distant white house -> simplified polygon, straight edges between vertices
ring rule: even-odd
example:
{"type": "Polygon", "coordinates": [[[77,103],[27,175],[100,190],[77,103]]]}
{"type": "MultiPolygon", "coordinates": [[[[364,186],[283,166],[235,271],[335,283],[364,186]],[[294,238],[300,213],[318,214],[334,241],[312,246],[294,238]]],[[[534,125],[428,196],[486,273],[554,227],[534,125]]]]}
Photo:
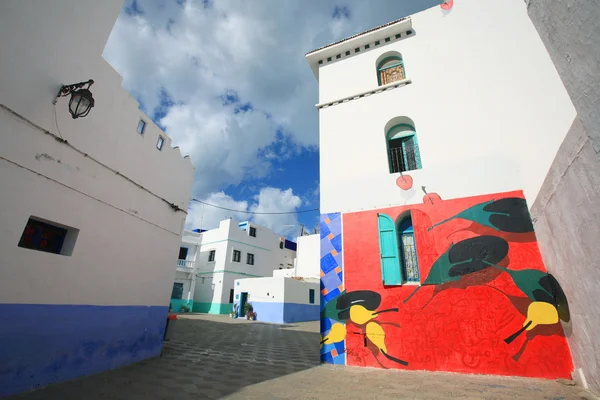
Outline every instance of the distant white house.
{"type": "Polygon", "coordinates": [[[246,277],[271,277],[274,270],[293,270],[297,244],[276,234],[270,230],[250,222],[238,222],[231,219],[220,221],[219,228],[205,231],[185,231],[176,266],[177,270],[171,298],[171,306],[176,312],[190,308],[194,312],[217,314],[226,314],[231,311],[234,301],[234,279],[246,277]]]}
{"type": "Polygon", "coordinates": [[[320,295],[319,291],[320,285],[320,235],[303,236],[297,239],[297,250],[294,268],[273,271],[273,277],[239,279],[235,280],[234,301],[240,316],[244,316],[244,304],[250,302],[256,315],[257,320],[276,323],[288,323],[315,320],[319,320],[320,295]]]}

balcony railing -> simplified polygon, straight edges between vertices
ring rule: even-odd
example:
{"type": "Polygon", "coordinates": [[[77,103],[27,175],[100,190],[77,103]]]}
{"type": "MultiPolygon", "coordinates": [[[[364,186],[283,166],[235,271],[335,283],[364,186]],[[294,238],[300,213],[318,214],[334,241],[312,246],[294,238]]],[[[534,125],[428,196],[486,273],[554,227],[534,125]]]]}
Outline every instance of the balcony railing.
{"type": "Polygon", "coordinates": [[[183,260],[179,259],[178,261],[177,259],[177,269],[178,271],[187,272],[193,272],[194,268],[194,261],[183,260]]]}

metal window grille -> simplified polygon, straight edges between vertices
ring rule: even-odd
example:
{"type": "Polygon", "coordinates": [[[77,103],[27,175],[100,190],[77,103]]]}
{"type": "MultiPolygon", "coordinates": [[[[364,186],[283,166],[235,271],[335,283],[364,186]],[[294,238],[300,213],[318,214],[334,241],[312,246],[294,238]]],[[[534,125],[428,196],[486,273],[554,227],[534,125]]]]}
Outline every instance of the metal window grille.
{"type": "Polygon", "coordinates": [[[421,165],[419,150],[414,136],[410,136],[408,137],[391,140],[389,144],[390,173],[394,173],[420,169],[421,165]]]}

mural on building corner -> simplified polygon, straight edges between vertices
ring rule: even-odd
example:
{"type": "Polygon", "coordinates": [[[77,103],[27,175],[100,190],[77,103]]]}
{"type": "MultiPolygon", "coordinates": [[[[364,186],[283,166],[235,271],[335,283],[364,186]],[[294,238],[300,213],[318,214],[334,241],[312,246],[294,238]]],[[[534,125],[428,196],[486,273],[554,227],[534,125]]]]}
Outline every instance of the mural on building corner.
{"type": "MultiPolygon", "coordinates": [[[[569,377],[572,370],[571,357],[560,321],[569,322],[570,318],[566,296],[556,279],[545,270],[525,200],[521,191],[449,200],[445,200],[423,187],[423,204],[418,204],[344,214],[344,282],[336,295],[322,302],[323,347],[337,343],[342,345],[348,365],[451,371],[552,378],[569,377]],[[377,214],[385,214],[398,224],[409,215],[413,226],[421,285],[415,285],[404,282],[394,285],[383,285],[377,214]]],[[[405,173],[395,182],[403,190],[412,190],[412,180],[405,173]]],[[[403,251],[398,251],[398,268],[402,268],[403,251]]],[[[327,274],[328,266],[321,273],[327,274]]]]}
{"type": "Polygon", "coordinates": [[[345,346],[346,328],[344,322],[338,319],[330,317],[330,313],[325,312],[328,306],[335,305],[335,300],[344,293],[342,255],[342,238],[341,213],[321,214],[320,223],[321,250],[320,271],[320,277],[321,337],[322,335],[320,351],[322,361],[335,364],[345,364],[345,346]]]}
{"type": "Polygon", "coordinates": [[[351,323],[360,330],[352,332],[363,336],[364,345],[367,346],[367,341],[374,346],[374,350],[382,354],[385,358],[401,365],[407,366],[408,362],[389,354],[385,338],[386,334],[381,324],[388,324],[400,327],[395,324],[376,322],[377,317],[383,313],[398,312],[399,308],[380,309],[381,299],[380,294],[372,291],[363,290],[347,293],[343,293],[334,300],[328,302],[323,311],[323,317],[338,321],[332,325],[330,332],[322,339],[321,343],[334,342],[338,342],[344,339],[346,335],[346,327],[340,322],[351,323]]]}

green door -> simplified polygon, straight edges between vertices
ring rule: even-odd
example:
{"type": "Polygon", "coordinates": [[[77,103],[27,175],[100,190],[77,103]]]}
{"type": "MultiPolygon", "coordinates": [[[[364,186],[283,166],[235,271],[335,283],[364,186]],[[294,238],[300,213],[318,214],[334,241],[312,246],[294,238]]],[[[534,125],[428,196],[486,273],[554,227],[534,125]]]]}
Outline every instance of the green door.
{"type": "Polygon", "coordinates": [[[400,285],[402,281],[400,268],[396,230],[394,221],[388,216],[384,214],[378,214],[378,223],[380,250],[382,275],[383,285],[400,285]]]}

